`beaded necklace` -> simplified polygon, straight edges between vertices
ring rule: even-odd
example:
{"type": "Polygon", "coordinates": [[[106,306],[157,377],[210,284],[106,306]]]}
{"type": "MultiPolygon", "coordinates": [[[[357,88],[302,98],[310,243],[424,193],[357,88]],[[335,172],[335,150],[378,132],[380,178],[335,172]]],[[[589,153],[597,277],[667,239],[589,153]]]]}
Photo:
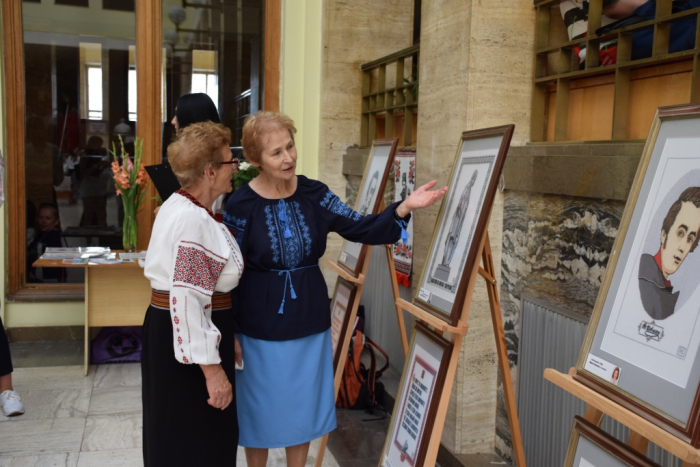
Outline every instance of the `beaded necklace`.
{"type": "Polygon", "coordinates": [[[211,210],[204,206],[194,197],[189,193],[182,189],[178,189],[175,193],[176,193],[186,198],[192,202],[192,203],[201,208],[205,210],[213,219],[219,223],[222,223],[215,216],[212,212],[211,210]]]}

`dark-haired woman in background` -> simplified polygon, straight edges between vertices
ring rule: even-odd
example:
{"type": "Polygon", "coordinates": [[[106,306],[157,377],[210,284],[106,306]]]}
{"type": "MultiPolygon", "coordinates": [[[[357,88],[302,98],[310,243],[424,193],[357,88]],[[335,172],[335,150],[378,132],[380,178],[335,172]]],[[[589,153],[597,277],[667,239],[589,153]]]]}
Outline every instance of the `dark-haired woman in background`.
{"type": "Polygon", "coordinates": [[[191,124],[209,121],[216,123],[220,123],[220,118],[216,107],[214,103],[208,95],[203,93],[192,93],[181,96],[178,100],[175,111],[175,115],[171,121],[177,133],[191,124]]]}

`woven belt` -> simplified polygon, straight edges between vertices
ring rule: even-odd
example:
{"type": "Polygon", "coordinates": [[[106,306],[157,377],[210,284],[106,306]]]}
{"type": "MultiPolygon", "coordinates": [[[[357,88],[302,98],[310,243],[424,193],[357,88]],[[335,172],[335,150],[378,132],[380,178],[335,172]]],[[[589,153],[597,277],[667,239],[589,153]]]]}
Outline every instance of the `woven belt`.
{"type": "MultiPolygon", "coordinates": [[[[170,310],[170,299],[169,292],[152,289],[151,305],[156,308],[166,310],[170,310]]],[[[231,296],[229,292],[215,292],[212,296],[212,309],[215,310],[230,309],[232,306],[231,296]]]]}

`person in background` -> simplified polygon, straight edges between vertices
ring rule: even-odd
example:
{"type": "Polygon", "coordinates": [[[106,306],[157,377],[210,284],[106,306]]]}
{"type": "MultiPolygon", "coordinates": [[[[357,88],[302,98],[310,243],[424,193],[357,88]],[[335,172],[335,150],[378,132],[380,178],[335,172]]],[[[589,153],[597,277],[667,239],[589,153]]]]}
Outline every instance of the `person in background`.
{"type": "Polygon", "coordinates": [[[36,210],[41,203],[56,203],[56,195],[54,187],[60,185],[64,180],[63,166],[58,146],[50,143],[48,130],[42,118],[38,116],[32,116],[27,121],[26,135],[27,139],[25,151],[25,170],[26,198],[36,210]]]}
{"type": "Polygon", "coordinates": [[[269,448],[286,448],[287,466],[305,466],[310,440],[320,437],[336,428],[328,289],[318,263],[325,252],[328,233],[336,232],[349,241],[371,244],[394,244],[402,234],[413,210],[431,205],[443,196],[447,188],[429,191],[437,182],[433,181],[419,188],[404,201],[391,204],[382,214],[362,216],[346,205],[324,183],[295,174],[297,157],[294,136],[296,129],[292,120],[284,115],[272,112],[262,112],[247,118],[243,130],[242,144],[245,158],[260,170],[260,175],[239,189],[228,199],[223,221],[235,235],[246,262],[246,269],[234,296],[240,344],[245,368],[237,373],[236,393],[239,406],[240,445],[244,447],[249,467],[265,467],[269,448]]]}
{"type": "Polygon", "coordinates": [[[62,247],[62,241],[58,207],[54,204],[46,203],[40,205],[36,221],[35,232],[34,238],[27,248],[27,278],[28,282],[65,282],[66,272],[65,268],[41,268],[41,275],[32,265],[45,251],[47,247],[62,247]]]}
{"type": "Polygon", "coordinates": [[[230,131],[218,123],[206,122],[189,125],[168,148],[168,159],[182,187],[165,201],[155,221],[146,257],[144,273],[154,291],[143,325],[142,381],[143,421],[143,454],[145,467],[179,465],[235,466],[238,440],[237,408],[234,397],[236,349],[230,291],[238,285],[243,269],[243,260],[238,245],[228,229],[216,220],[208,208],[218,196],[232,190],[230,182],[234,168],[230,146],[230,131]]]}
{"type": "MultiPolygon", "coordinates": [[[[173,118],[170,123],[175,127],[176,135],[191,124],[209,121],[215,123],[220,123],[220,118],[218,112],[214,103],[208,95],[203,93],[192,93],[181,96],[178,100],[173,118]]],[[[214,201],[211,209],[220,221],[222,217],[224,203],[230,193],[224,193],[214,201]]],[[[157,215],[160,209],[156,207],[155,214],[157,215]]]]}
{"type": "Polygon", "coordinates": [[[83,212],[79,226],[107,226],[107,212],[106,195],[108,184],[110,160],[107,151],[103,146],[103,139],[98,136],[91,136],[80,158],[80,174],[82,179],[79,190],[83,205],[83,212]]]}
{"type": "MultiPolygon", "coordinates": [[[[0,315],[0,402],[5,416],[14,416],[23,414],[25,410],[19,394],[13,389],[12,376],[13,369],[9,344],[2,320],[0,315]]],[[[0,207],[4,202],[4,160],[0,151],[0,207]]]]}
{"type": "Polygon", "coordinates": [[[209,121],[216,123],[220,123],[220,118],[217,109],[214,103],[208,95],[203,93],[192,93],[181,96],[176,104],[175,115],[171,121],[177,133],[194,123],[209,121]]]}
{"type": "Polygon", "coordinates": [[[12,376],[13,369],[9,345],[7,336],[0,316],[0,404],[2,405],[3,413],[8,417],[20,415],[25,412],[24,406],[18,393],[13,389],[12,376]]]}

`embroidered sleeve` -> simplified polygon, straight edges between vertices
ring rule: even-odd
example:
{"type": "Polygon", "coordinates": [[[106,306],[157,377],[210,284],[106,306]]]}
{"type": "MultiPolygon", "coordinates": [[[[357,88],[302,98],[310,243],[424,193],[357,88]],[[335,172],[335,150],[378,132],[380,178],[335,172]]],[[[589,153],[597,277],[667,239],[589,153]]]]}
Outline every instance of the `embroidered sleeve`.
{"type": "Polygon", "coordinates": [[[242,248],[243,237],[247,223],[247,219],[237,217],[231,213],[225,212],[223,216],[223,222],[228,228],[231,233],[232,233],[238,244],[239,248],[242,248]]]}
{"type": "Polygon", "coordinates": [[[186,364],[215,364],[221,362],[218,349],[221,338],[220,332],[212,322],[212,296],[219,277],[226,263],[227,258],[211,250],[214,245],[207,245],[207,235],[194,240],[181,240],[177,242],[174,251],[173,270],[170,293],[170,310],[173,327],[173,334],[175,357],[179,362],[186,364]]]}
{"type": "MultiPolygon", "coordinates": [[[[392,204],[379,214],[362,216],[344,203],[329,188],[321,199],[320,204],[323,216],[327,219],[330,231],[337,232],[348,241],[374,245],[395,243],[400,238],[402,229],[394,220],[394,212],[399,203],[392,204]]],[[[410,214],[406,219],[410,219],[410,214]]]]}

